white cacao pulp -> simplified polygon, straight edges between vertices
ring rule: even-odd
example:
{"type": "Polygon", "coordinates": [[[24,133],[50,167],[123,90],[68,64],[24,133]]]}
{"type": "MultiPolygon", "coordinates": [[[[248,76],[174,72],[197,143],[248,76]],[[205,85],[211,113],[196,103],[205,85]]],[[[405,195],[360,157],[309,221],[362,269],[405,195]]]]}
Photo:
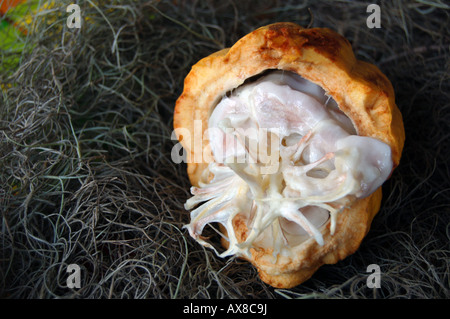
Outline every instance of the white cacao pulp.
{"type": "Polygon", "coordinates": [[[392,169],[391,150],[388,145],[374,138],[358,136],[350,119],[342,113],[332,98],[327,96],[321,87],[293,73],[281,71],[273,71],[259,79],[241,86],[223,98],[210,115],[208,133],[214,160],[205,172],[214,176],[210,182],[191,189],[193,196],[185,204],[186,210],[200,205],[191,212],[191,222],[187,227],[191,236],[204,245],[216,249],[200,235],[207,224],[220,223],[225,227],[228,249],[219,256],[250,256],[250,248],[273,249],[273,255],[289,254],[289,248],[303,243],[307,240],[314,240],[320,245],[325,244],[321,231],[329,222],[332,235],[336,230],[336,215],[355,200],[370,195],[387,179],[392,169]],[[248,229],[245,241],[238,242],[233,227],[233,219],[239,214],[248,229]]]}

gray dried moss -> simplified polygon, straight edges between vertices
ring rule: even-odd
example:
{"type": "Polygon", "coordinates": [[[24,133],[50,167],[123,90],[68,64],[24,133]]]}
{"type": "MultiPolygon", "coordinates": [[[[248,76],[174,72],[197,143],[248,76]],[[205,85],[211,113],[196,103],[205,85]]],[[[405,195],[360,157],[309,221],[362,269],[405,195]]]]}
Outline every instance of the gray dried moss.
{"type": "Polygon", "coordinates": [[[65,3],[44,10],[34,18],[34,31],[25,38],[25,48],[21,54],[4,47],[0,48],[2,60],[15,56],[19,58],[17,67],[4,63],[0,71],[2,90],[0,98],[0,208],[1,214],[0,257],[0,296],[7,298],[401,298],[449,298],[450,183],[449,156],[450,101],[449,62],[450,36],[448,32],[450,8],[441,1],[383,1],[381,8],[382,29],[369,29],[366,25],[366,2],[350,1],[215,1],[79,1],[84,22],[81,29],[67,29],[65,3]],[[261,282],[252,266],[240,260],[219,258],[193,241],[182,227],[190,217],[182,206],[189,195],[189,184],[184,165],[173,163],[170,156],[173,106],[183,87],[183,80],[192,65],[201,58],[234,42],[257,27],[278,21],[291,21],[305,26],[333,28],[349,39],[358,58],[377,64],[393,83],[397,103],[403,114],[407,138],[401,165],[385,185],[382,208],[374,221],[371,231],[356,253],[335,265],[324,266],[308,281],[292,290],[274,289],[261,282]],[[381,289],[366,288],[367,266],[371,264],[379,264],[382,274],[381,289]],[[81,289],[67,289],[68,264],[78,264],[81,268],[81,289]]]}

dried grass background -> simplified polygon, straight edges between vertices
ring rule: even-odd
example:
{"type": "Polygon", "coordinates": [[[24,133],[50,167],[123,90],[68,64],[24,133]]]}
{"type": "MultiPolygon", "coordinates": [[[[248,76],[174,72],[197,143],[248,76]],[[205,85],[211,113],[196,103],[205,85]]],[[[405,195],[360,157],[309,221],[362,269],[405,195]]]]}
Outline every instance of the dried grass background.
{"type": "MultiPolygon", "coordinates": [[[[83,22],[81,29],[68,29],[66,25],[68,1],[60,1],[57,6],[44,10],[32,20],[35,31],[28,36],[19,66],[13,69],[4,64],[0,69],[2,88],[0,99],[0,291],[2,298],[449,298],[450,183],[449,155],[450,109],[450,34],[450,7],[443,1],[381,1],[381,29],[369,29],[366,25],[368,2],[362,1],[94,1],[79,1],[83,22]],[[322,267],[309,281],[292,289],[274,289],[261,282],[253,266],[238,259],[221,259],[192,240],[182,227],[190,218],[182,206],[189,195],[189,184],[184,164],[173,164],[170,153],[175,141],[171,140],[173,110],[175,101],[182,91],[184,78],[192,65],[201,58],[230,45],[255,28],[278,21],[292,21],[304,26],[333,28],[349,39],[358,58],[376,64],[393,83],[397,103],[403,114],[407,138],[401,165],[384,185],[382,206],[359,250],[339,263],[322,267]],[[67,266],[74,263],[81,267],[81,289],[66,288],[67,266]],[[369,264],[379,264],[381,271],[381,289],[371,289],[366,286],[369,264]]],[[[16,54],[0,46],[0,59],[16,54]]]]}

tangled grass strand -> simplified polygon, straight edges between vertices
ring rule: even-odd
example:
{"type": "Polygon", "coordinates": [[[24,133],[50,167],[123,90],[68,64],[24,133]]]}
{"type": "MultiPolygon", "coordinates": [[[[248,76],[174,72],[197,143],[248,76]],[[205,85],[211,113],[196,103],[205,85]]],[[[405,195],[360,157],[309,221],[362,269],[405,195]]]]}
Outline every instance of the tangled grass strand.
{"type": "Polygon", "coordinates": [[[18,57],[17,67],[5,61],[0,70],[1,89],[0,102],[0,296],[7,298],[449,298],[450,182],[449,156],[450,90],[449,34],[450,8],[441,1],[404,1],[382,2],[382,29],[366,28],[367,3],[359,1],[253,1],[92,1],[78,1],[83,17],[81,29],[69,29],[66,24],[68,1],[42,9],[33,19],[30,33],[22,39],[25,48],[20,52],[8,47],[0,47],[0,60],[18,57]],[[189,195],[189,183],[184,164],[176,164],[171,160],[173,107],[182,90],[184,77],[199,59],[232,44],[257,27],[279,21],[291,21],[305,26],[333,28],[349,39],[358,58],[378,65],[393,83],[397,103],[403,114],[407,137],[402,163],[384,186],[382,208],[358,251],[339,263],[322,267],[310,280],[292,289],[274,289],[261,282],[252,266],[239,259],[221,259],[192,240],[183,227],[190,218],[183,205],[189,195]],[[369,264],[378,264],[382,272],[380,289],[369,289],[366,284],[369,264]],[[81,288],[67,288],[67,266],[76,263],[81,269],[81,288]]]}

